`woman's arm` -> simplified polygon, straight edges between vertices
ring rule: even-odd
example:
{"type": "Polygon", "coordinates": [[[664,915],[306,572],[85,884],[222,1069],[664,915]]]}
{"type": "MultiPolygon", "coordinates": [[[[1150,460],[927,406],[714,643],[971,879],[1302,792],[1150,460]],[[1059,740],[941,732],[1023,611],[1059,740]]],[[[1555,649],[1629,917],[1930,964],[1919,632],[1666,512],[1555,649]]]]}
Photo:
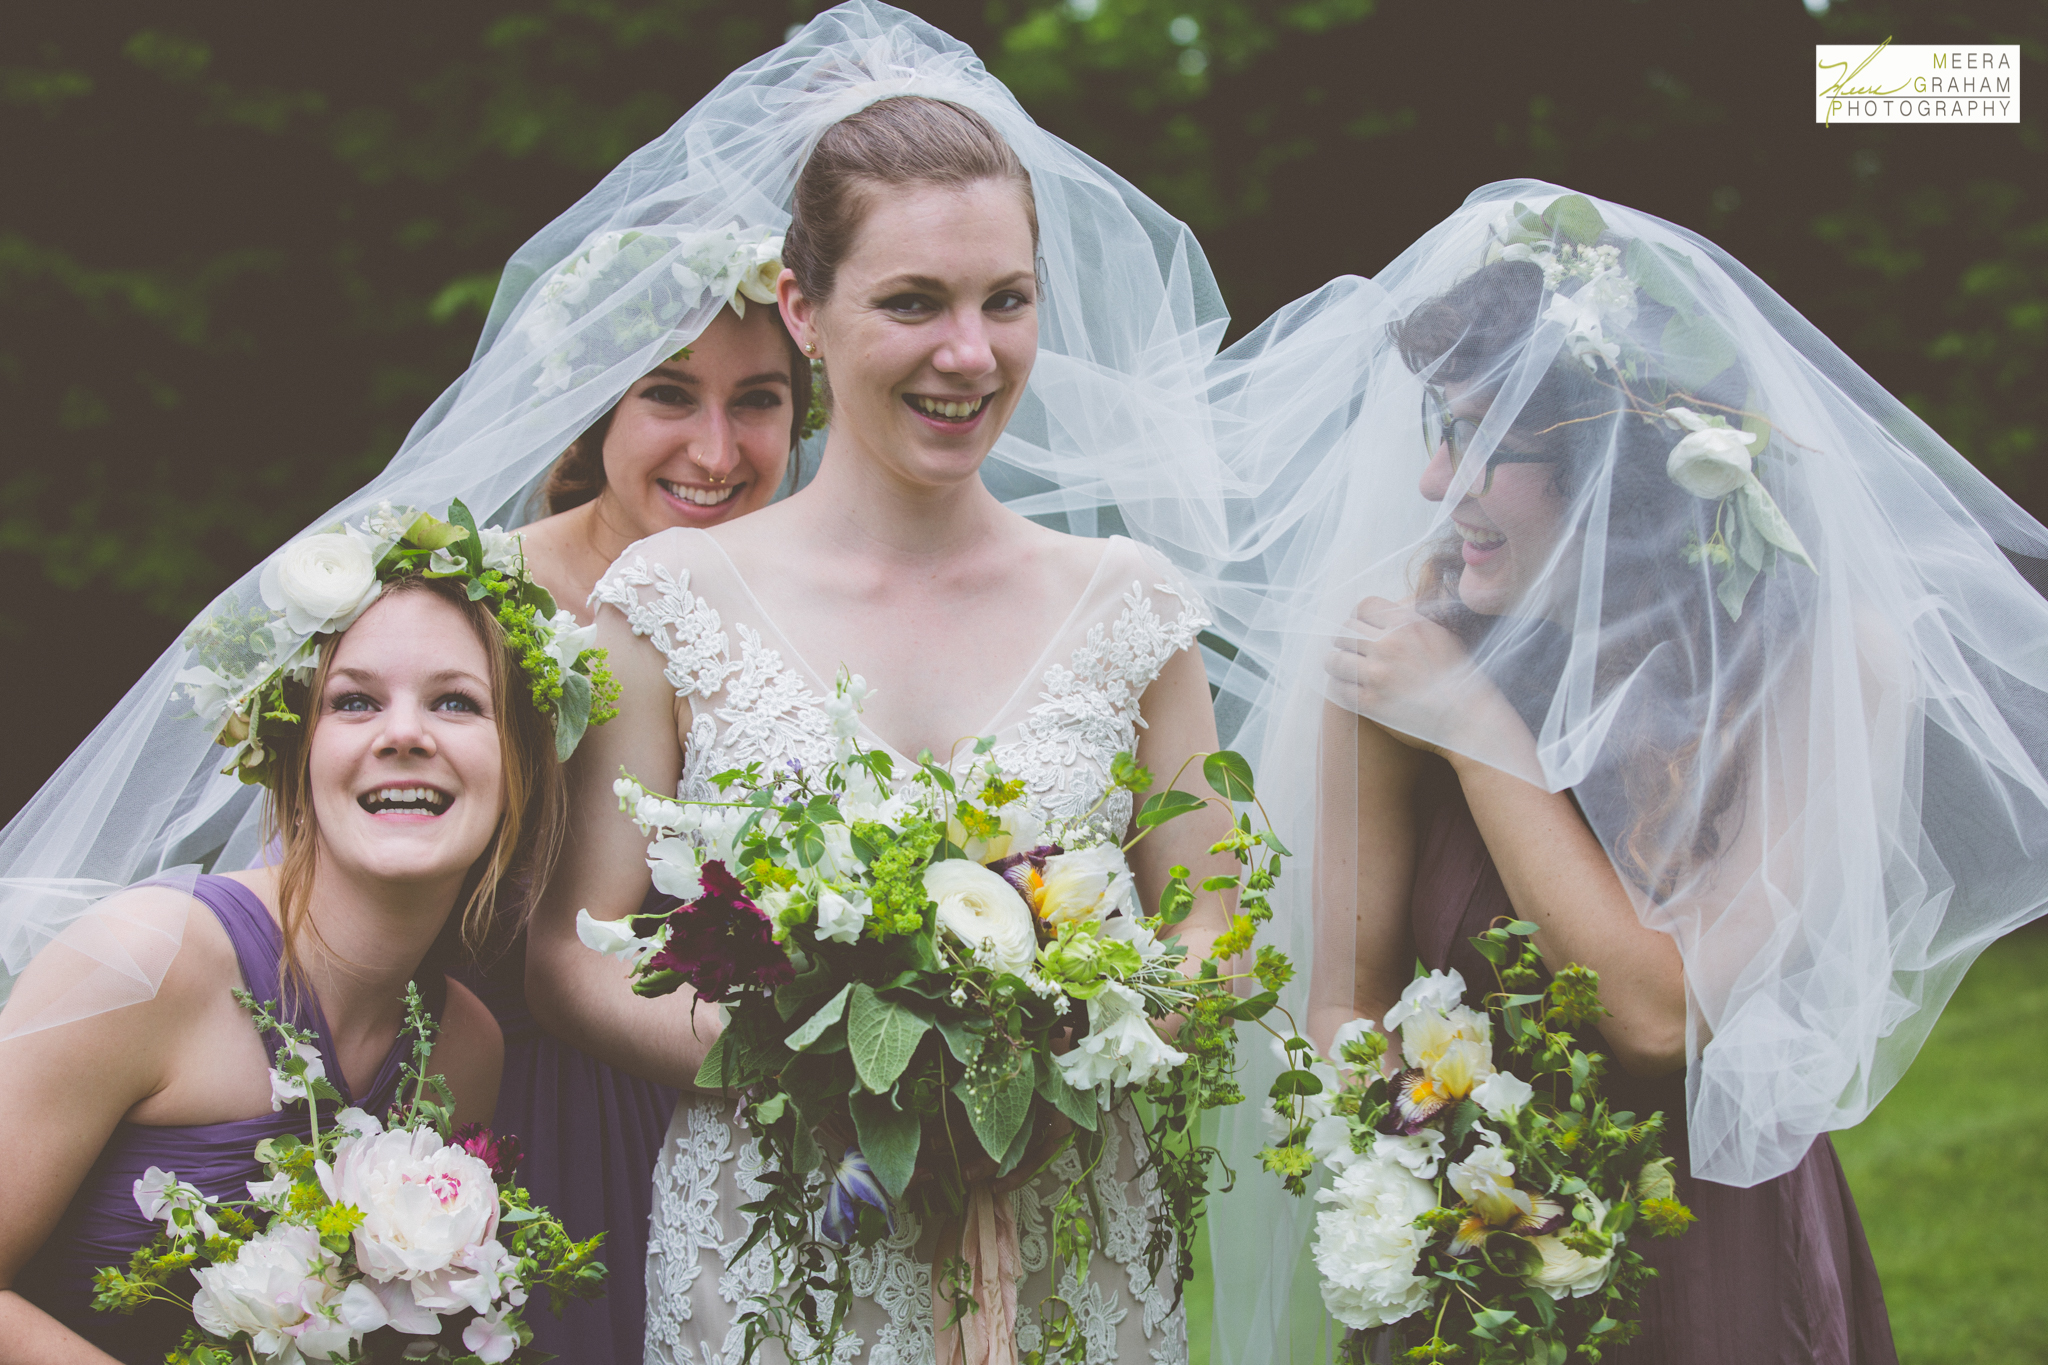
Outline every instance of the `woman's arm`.
{"type": "MultiPolygon", "coordinates": [[[[108,1365],[110,1358],[12,1289],[22,1272],[46,1241],[122,1117],[167,1085],[187,1019],[200,1009],[209,981],[225,996],[226,978],[216,980],[204,930],[211,916],[187,924],[191,940],[181,945],[153,999],[0,1041],[0,1365],[108,1365]]],[[[0,1034],[81,986],[97,964],[57,939],[21,976],[0,1018],[0,1034]]],[[[145,889],[127,895],[163,899],[164,905],[141,910],[172,909],[169,890],[145,889]]],[[[119,936],[124,920],[114,915],[105,920],[119,936]]]]}
{"type": "Polygon", "coordinates": [[[1532,772],[1538,769],[1533,736],[1500,692],[1472,676],[1463,647],[1453,634],[1408,608],[1370,598],[1358,608],[1356,633],[1341,640],[1328,665],[1340,699],[1363,713],[1424,716],[1454,697],[1457,715],[1431,717],[1428,731],[1459,736],[1457,747],[1421,741],[1366,720],[1392,739],[1437,753],[1450,762],[1516,914],[1539,926],[1533,942],[1551,971],[1576,963],[1599,973],[1602,1003],[1612,1012],[1599,1026],[1617,1062],[1634,1075],[1660,1075],[1685,1063],[1686,1003],[1682,959],[1670,935],[1646,927],[1601,844],[1565,793],[1553,793],[1461,752],[1473,748],[1532,772]]]}
{"type": "Polygon", "coordinates": [[[649,884],[645,839],[621,809],[612,785],[624,770],[656,792],[674,792],[682,764],[677,695],[665,678],[659,653],[632,634],[622,614],[608,605],[599,610],[596,642],[609,651],[609,664],[622,686],[618,717],[589,731],[568,766],[570,821],[562,857],[535,908],[529,930],[526,976],[528,1003],[543,1028],[606,1062],[637,1076],[672,1086],[687,1087],[720,1028],[716,1010],[698,1005],[688,986],[658,1000],[633,995],[626,966],[583,945],[575,933],[577,911],[587,908],[594,918],[610,920],[638,911],[649,884]]]}
{"type": "MultiPolygon", "coordinates": [[[[1185,968],[1192,972],[1218,937],[1228,929],[1235,904],[1222,896],[1198,890],[1202,878],[1239,872],[1238,864],[1226,853],[1211,853],[1209,848],[1228,834],[1232,819],[1221,801],[1152,829],[1130,850],[1129,859],[1145,912],[1154,913],[1173,866],[1182,865],[1190,870],[1189,885],[1197,891],[1193,910],[1172,932],[1189,950],[1185,968]]],[[[1165,790],[1179,773],[1179,788],[1204,797],[1212,795],[1197,763],[1180,772],[1191,755],[1216,751],[1218,745],[1212,700],[1198,648],[1176,652],[1143,694],[1139,709],[1147,724],[1139,736],[1136,759],[1154,775],[1154,792],[1165,790]]]]}
{"type": "Polygon", "coordinates": [[[501,1029],[489,1011],[469,988],[450,978],[439,1034],[430,1055],[436,1072],[447,1083],[454,1098],[456,1123],[492,1123],[503,1069],[504,1049],[501,1029]]]}

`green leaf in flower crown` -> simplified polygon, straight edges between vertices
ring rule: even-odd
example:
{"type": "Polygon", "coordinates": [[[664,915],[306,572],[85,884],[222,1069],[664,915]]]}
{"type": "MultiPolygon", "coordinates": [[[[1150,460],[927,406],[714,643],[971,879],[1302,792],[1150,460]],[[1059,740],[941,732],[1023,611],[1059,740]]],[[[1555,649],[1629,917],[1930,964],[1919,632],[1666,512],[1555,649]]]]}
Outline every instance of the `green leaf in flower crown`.
{"type": "Polygon", "coordinates": [[[881,1093],[890,1089],[902,1073],[931,1022],[912,1011],[880,998],[866,983],[854,983],[847,1011],[849,1049],[861,1082],[870,1092],[881,1093]]]}
{"type": "Polygon", "coordinates": [[[1709,318],[1691,316],[1681,311],[1673,314],[1664,327],[1661,338],[1663,368],[1682,387],[1696,390],[1704,387],[1735,363],[1738,356],[1733,342],[1721,328],[1709,318]]]}
{"type": "Polygon", "coordinates": [[[431,551],[456,545],[470,536],[471,532],[464,528],[441,520],[423,512],[414,519],[403,535],[404,542],[421,550],[431,551]]]}
{"type": "Polygon", "coordinates": [[[565,762],[573,754],[588,726],[592,705],[592,689],[589,676],[571,671],[562,673],[563,694],[557,704],[555,734],[558,759],[565,762]]]}
{"type": "Polygon", "coordinates": [[[476,521],[464,503],[457,499],[450,502],[448,521],[466,533],[465,538],[452,544],[458,547],[461,554],[468,564],[472,576],[483,572],[483,543],[476,521]]]}
{"type": "Polygon", "coordinates": [[[1096,1131],[1099,1107],[1093,1091],[1079,1091],[1068,1083],[1063,1072],[1042,1052],[1037,1058],[1036,1092],[1075,1125],[1090,1132],[1096,1131]]]}
{"type": "Polygon", "coordinates": [[[1582,245],[1593,245],[1606,230],[1606,224],[1593,203],[1584,195],[1573,194],[1560,197],[1543,212],[1542,221],[1555,234],[1582,245]]]}
{"type": "Polygon", "coordinates": [[[1717,598],[1732,620],[1739,620],[1749,590],[1759,571],[1738,558],[1725,569],[1716,587],[1717,598]]]}
{"type": "Polygon", "coordinates": [[[852,983],[844,987],[812,1015],[804,1024],[785,1038],[785,1044],[793,1051],[802,1052],[819,1040],[830,1027],[839,1022],[844,1014],[849,996],[853,988],[852,983]]]}
{"type": "MultiPolygon", "coordinates": [[[[1672,256],[1644,239],[1636,238],[1629,242],[1623,251],[1623,268],[1629,279],[1652,300],[1683,313],[1692,311],[1693,294],[1672,264],[1672,256]]],[[[1677,256],[1678,263],[1690,270],[1690,263],[1677,256]]]]}
{"type": "Polygon", "coordinates": [[[891,1095],[855,1092],[848,1096],[849,1108],[854,1121],[858,1145],[870,1168],[892,1199],[901,1197],[914,1173],[921,1139],[921,1126],[916,1113],[898,1109],[891,1095]]]}
{"type": "Polygon", "coordinates": [[[1136,818],[1137,825],[1142,828],[1151,828],[1205,806],[1206,802],[1193,794],[1170,788],[1147,799],[1136,818]]]}
{"type": "Polygon", "coordinates": [[[1035,1087],[1029,1059],[1013,1057],[1005,1059],[1009,1065],[1007,1074],[990,1075],[980,1066],[954,1086],[953,1092],[962,1102],[977,1138],[990,1158],[999,1162],[1004,1159],[1030,1110],[1035,1087]]]}
{"type": "Polygon", "coordinates": [[[1761,482],[1753,476],[1735,495],[1741,500],[1743,513],[1750,529],[1788,556],[1811,570],[1815,570],[1815,566],[1797,535],[1761,482]]]}
{"type": "Polygon", "coordinates": [[[1212,789],[1222,796],[1234,802],[1248,802],[1255,799],[1252,769],[1240,754],[1228,750],[1211,753],[1203,762],[1204,775],[1212,789]]]}

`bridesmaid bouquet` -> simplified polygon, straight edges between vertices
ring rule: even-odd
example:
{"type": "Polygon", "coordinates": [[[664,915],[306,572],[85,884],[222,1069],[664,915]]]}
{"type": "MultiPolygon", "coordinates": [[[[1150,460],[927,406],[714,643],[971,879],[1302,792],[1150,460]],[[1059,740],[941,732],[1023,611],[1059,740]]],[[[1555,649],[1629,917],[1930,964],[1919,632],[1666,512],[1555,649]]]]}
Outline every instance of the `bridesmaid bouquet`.
{"type": "MultiPolygon", "coordinates": [[[[741,1113],[769,1160],[745,1253],[761,1244],[776,1261],[776,1290],[745,1313],[747,1355],[772,1338],[796,1356],[827,1357],[853,1297],[846,1244],[872,1245],[907,1207],[924,1219],[967,1228],[934,1270],[936,1324],[978,1340],[1014,1332],[1016,1266],[1003,1264],[1002,1235],[978,1236],[1008,1211],[992,1207],[992,1181],[1030,1178],[1071,1145],[1080,1165],[1054,1207],[1054,1255],[1083,1275],[1093,1241],[1088,1177],[1101,1157],[1103,1116],[1137,1093],[1147,1097],[1145,1161],[1164,1201],[1151,1226],[1146,1263],[1155,1277],[1169,1261],[1187,1279],[1213,1151],[1198,1136],[1201,1111],[1236,1102],[1234,1022],[1265,1014],[1291,969],[1270,946],[1257,956],[1264,993],[1242,998],[1220,962],[1249,952],[1286,849],[1242,814],[1223,843],[1241,870],[1202,881],[1201,892],[1242,892],[1234,924],[1199,965],[1160,933],[1189,915],[1197,891],[1177,867],[1154,910],[1141,907],[1125,853],[1157,827],[1215,801],[1256,804],[1250,768],[1233,752],[1202,756],[1210,798],[1170,788],[1142,801],[1135,837],[1121,846],[1085,816],[1048,827],[1030,812],[1022,781],[1004,773],[984,737],[958,775],[925,753],[900,780],[890,754],[858,745],[855,722],[865,684],[843,672],[828,703],[838,756],[823,767],[754,765],[714,776],[721,800],[675,801],[622,777],[621,806],[647,835],[654,886],[684,902],[674,912],[609,923],[578,915],[584,943],[630,962],[640,994],[663,995],[686,983],[724,1009],[725,1025],[696,1077],[699,1087],[739,1092],[741,1113]],[[1172,1044],[1154,1026],[1177,1015],[1182,1022],[1172,1044]]],[[[1071,1306],[1048,1300],[1042,1360],[1077,1358],[1084,1347],[1071,1306]]],[[[1116,756],[1113,786],[1142,797],[1154,781],[1128,754],[1116,756]]]]}
{"type": "Polygon", "coordinates": [[[1315,1252],[1326,1308],[1347,1327],[1347,1359],[1365,1360],[1368,1329],[1391,1326],[1425,1340],[1402,1358],[1419,1362],[1472,1361],[1481,1365],[1597,1359],[1636,1334],[1638,1287],[1654,1273],[1628,1245],[1628,1232],[1639,1224],[1658,1237],[1681,1235],[1694,1216],[1677,1200],[1670,1159],[1659,1155],[1663,1116],[1611,1111],[1597,1085],[1606,1061],[1576,1039],[1602,1013],[1595,972],[1570,966],[1545,983],[1527,921],[1513,921],[1472,940],[1501,980],[1482,1013],[1462,1005],[1465,983],[1456,970],[1417,976],[1387,1015],[1387,1028],[1399,1030],[1405,1069],[1389,1080],[1380,1066],[1388,1039],[1365,1020],[1345,1025],[1334,1044],[1342,1074],[1297,1036],[1281,1045],[1287,1066],[1272,1088],[1279,1139],[1261,1158],[1298,1195],[1319,1162],[1334,1176],[1321,1192],[1315,1252]],[[1496,1069],[1496,1030],[1517,1070],[1496,1069]]]}
{"type": "Polygon", "coordinates": [[[144,1216],[165,1226],[121,1268],[97,1272],[95,1309],[127,1313],[147,1302],[170,1302],[190,1311],[196,1324],[167,1358],[171,1365],[298,1365],[302,1362],[442,1362],[471,1365],[539,1359],[521,1314],[531,1292],[546,1288],[558,1312],[565,1298],[594,1298],[602,1292],[605,1268],[594,1259],[602,1235],[580,1243],[511,1181],[520,1144],[474,1123],[451,1130],[451,1102],[444,1083],[424,1072],[434,1025],[409,986],[408,1025],[416,1042],[388,1127],[358,1108],[340,1109],[323,1130],[318,1101],[340,1102],[311,1035],[280,1021],[245,991],[235,993],[260,1027],[285,1038],[270,1074],[274,1107],[304,1100],[309,1117],[308,1141],[288,1135],[260,1142],[255,1152],[270,1178],[248,1182],[248,1200],[216,1200],[154,1166],[134,1186],[144,1216]],[[186,1270],[199,1282],[189,1303],[169,1287],[186,1270]]]}

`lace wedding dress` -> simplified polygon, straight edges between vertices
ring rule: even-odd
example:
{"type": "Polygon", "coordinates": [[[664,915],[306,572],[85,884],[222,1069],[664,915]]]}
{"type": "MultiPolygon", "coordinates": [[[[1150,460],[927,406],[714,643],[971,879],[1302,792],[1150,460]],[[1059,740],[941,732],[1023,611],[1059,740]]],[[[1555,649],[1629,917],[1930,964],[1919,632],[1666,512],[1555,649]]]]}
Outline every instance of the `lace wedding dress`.
{"type": "MultiPolygon", "coordinates": [[[[635,545],[601,580],[592,599],[614,606],[667,660],[666,677],[689,707],[681,796],[712,798],[708,775],[753,762],[828,762],[833,750],[822,706],[838,661],[820,673],[784,638],[712,536],[680,529],[635,545]]],[[[1136,747],[1141,695],[1171,656],[1193,644],[1207,617],[1164,559],[1124,538],[1113,538],[1080,600],[982,733],[997,737],[995,754],[1047,820],[1082,817],[1102,798],[1114,754],[1136,747]]],[[[767,1287],[768,1262],[761,1247],[734,1261],[751,1221],[738,1209],[762,1195],[760,1154],[725,1099],[689,1092],[678,1105],[657,1165],[647,1267],[647,1360],[650,1365],[740,1365],[744,1331],[735,1324],[746,1300],[767,1287]]],[[[1169,1262],[1156,1281],[1145,1272],[1144,1247],[1156,1189],[1137,1173],[1143,1148],[1135,1117],[1127,1108],[1104,1122],[1107,1145],[1093,1181],[1100,1216],[1097,1248],[1084,1281],[1064,1268],[1059,1291],[1081,1320],[1089,1362],[1185,1363],[1188,1353],[1184,1310],[1173,1306],[1174,1269],[1169,1262]]],[[[871,1248],[849,1250],[857,1295],[834,1359],[885,1365],[932,1365],[931,1272],[937,1233],[899,1211],[894,1234],[871,1248]]],[[[1059,1189],[1081,1171],[1071,1149],[1013,1198],[1026,1276],[1018,1291],[1020,1351],[1038,1345],[1037,1304],[1051,1293],[1049,1209],[1059,1189]]],[[[1118,835],[1129,825],[1132,798],[1118,790],[1094,817],[1118,835]]],[[[869,731],[863,743],[889,749],[869,731]]]]}

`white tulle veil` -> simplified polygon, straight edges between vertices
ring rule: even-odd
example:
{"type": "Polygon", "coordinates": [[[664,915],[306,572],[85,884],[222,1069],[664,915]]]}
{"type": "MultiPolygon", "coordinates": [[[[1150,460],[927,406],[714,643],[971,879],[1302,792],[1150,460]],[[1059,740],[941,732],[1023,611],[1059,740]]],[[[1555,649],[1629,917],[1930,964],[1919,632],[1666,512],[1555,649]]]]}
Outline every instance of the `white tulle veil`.
{"type": "MultiPolygon", "coordinates": [[[[1212,566],[1211,590],[1241,652],[1224,682],[1277,824],[1304,835],[1276,935],[1312,973],[1292,1001],[1348,1004],[1353,986],[1348,754],[1324,708],[1338,695],[1324,662],[1353,606],[1368,595],[1414,604],[1464,640],[1472,668],[1419,707],[1365,715],[1574,796],[1648,925],[1673,935],[1688,984],[1687,1120],[1696,1175],[1746,1187],[1791,1169],[1819,1134],[1860,1122],[1899,1079],[1975,955],[2048,901],[2048,606],[2016,567],[2048,557],[2048,533],[1750,272],[1708,241],[1654,217],[1535,182],[1487,185],[1372,280],[1342,279],[1286,308],[1217,360],[1210,392],[1216,437],[1232,468],[1223,507],[1234,551],[1212,566]],[[1451,509],[1504,460],[1544,459],[1559,529],[1513,608],[1465,602],[1451,509]],[[1424,385],[1488,397],[1445,499],[1417,491],[1439,429],[1423,434],[1424,385]],[[1527,727],[1518,738],[1468,728],[1464,702],[1481,686],[1504,692],[1527,727]]],[[[1324,1321],[1302,1255],[1316,1207],[1265,1198],[1216,1204],[1217,1286],[1246,1295],[1220,1359],[1309,1359],[1324,1321]]],[[[1255,1114],[1226,1120],[1240,1169],[1267,1138],[1255,1114]]]]}
{"type": "MultiPolygon", "coordinates": [[[[314,524],[355,517],[385,501],[437,511],[458,497],[486,524],[525,521],[538,484],[559,453],[639,377],[700,333],[733,291],[719,271],[786,226],[793,183],[826,126],[887,95],[918,94],[965,104],[990,119],[1031,172],[1041,230],[1041,355],[1028,392],[986,470],[990,485],[1021,509],[1094,531],[1099,507],[1122,505],[1122,526],[1162,546],[1223,544],[1213,520],[1187,514],[1209,471],[1189,455],[1196,416],[1185,400],[1226,323],[1218,291],[1191,233],[1113,173],[1037,127],[968,48],[912,16],[871,0],[855,0],[820,15],[781,46],[734,72],[663,135],[625,160],[583,199],[521,247],[506,267],[471,367],[421,418],[383,474],[314,524]]],[[[71,969],[54,1002],[8,1022],[11,1033],[41,1028],[150,997],[175,953],[183,919],[155,903],[127,914],[102,898],[140,879],[246,866],[260,853],[258,792],[219,772],[225,758],[175,682],[190,660],[183,643],[168,650],[0,835],[0,1000],[36,954],[62,934],[71,969]]],[[[261,565],[224,593],[205,615],[255,606],[261,565]]]]}

